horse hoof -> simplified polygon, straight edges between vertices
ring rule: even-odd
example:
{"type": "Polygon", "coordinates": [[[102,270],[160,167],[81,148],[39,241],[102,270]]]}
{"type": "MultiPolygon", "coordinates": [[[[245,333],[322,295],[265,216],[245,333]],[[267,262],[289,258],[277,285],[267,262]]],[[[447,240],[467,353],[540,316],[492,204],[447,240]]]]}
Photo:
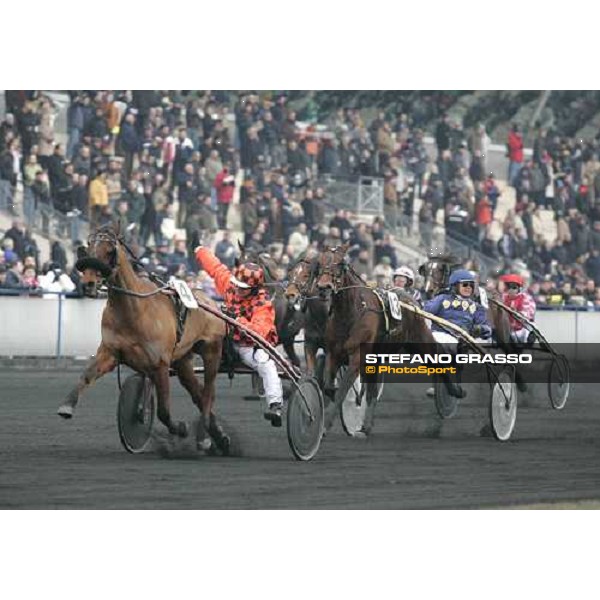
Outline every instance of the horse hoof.
{"type": "Polygon", "coordinates": [[[212,445],[212,441],[210,438],[206,437],[206,438],[199,440],[197,440],[196,446],[199,451],[207,452],[211,449],[212,445]]]}
{"type": "Polygon", "coordinates": [[[178,437],[183,438],[187,438],[189,433],[187,424],[185,422],[181,421],[177,424],[176,432],[178,437]]]}
{"type": "Polygon", "coordinates": [[[57,412],[58,415],[65,419],[69,419],[73,417],[73,413],[74,411],[72,406],[67,405],[63,405],[61,406],[60,406],[57,412]]]}
{"type": "Polygon", "coordinates": [[[487,437],[485,438],[493,437],[493,432],[492,427],[488,424],[486,424],[481,428],[479,433],[480,437],[487,437]]]}
{"type": "Polygon", "coordinates": [[[229,456],[230,452],[231,444],[231,438],[227,434],[223,434],[220,440],[218,440],[217,445],[223,456],[229,456]]]}

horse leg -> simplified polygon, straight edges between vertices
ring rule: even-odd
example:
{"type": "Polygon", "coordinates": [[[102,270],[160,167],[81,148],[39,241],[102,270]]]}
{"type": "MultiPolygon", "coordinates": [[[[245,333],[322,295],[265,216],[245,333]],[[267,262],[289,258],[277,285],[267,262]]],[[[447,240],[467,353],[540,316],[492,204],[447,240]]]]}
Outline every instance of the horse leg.
{"type": "Polygon", "coordinates": [[[317,350],[316,345],[311,342],[305,341],[305,352],[306,368],[308,376],[312,376],[315,374],[316,366],[316,354],[317,350]]]}
{"type": "Polygon", "coordinates": [[[294,338],[286,338],[282,343],[285,351],[294,366],[300,367],[300,360],[295,350],[294,343],[294,338]]]}
{"type": "MultiPolygon", "coordinates": [[[[365,414],[365,418],[363,423],[362,430],[366,435],[369,435],[374,425],[374,420],[375,408],[377,400],[378,385],[375,381],[374,383],[365,383],[365,393],[363,401],[367,403],[365,414]]],[[[351,356],[350,361],[356,373],[359,373],[360,369],[360,351],[358,350],[351,356]]]]}
{"type": "Polygon", "coordinates": [[[170,434],[185,438],[188,434],[187,425],[183,421],[175,422],[171,419],[170,404],[170,392],[169,365],[161,364],[161,366],[150,374],[150,377],[155,386],[157,397],[157,414],[158,418],[167,428],[170,434]]]}
{"type": "Polygon", "coordinates": [[[323,392],[331,397],[335,396],[336,384],[336,379],[337,372],[341,365],[340,353],[337,348],[332,348],[326,353],[323,382],[323,392]]]}
{"type": "Polygon", "coordinates": [[[217,340],[203,345],[201,353],[204,365],[204,387],[202,397],[202,413],[205,427],[217,446],[224,456],[228,455],[230,451],[231,439],[224,431],[218,422],[216,414],[213,412],[213,408],[216,392],[216,379],[219,370],[222,352],[222,339],[217,340]]]}
{"type": "Polygon", "coordinates": [[[95,357],[89,362],[80,378],[78,383],[74,386],[68,394],[64,402],[60,406],[57,411],[60,416],[66,419],[71,418],[77,405],[83,391],[94,383],[101,377],[115,368],[117,364],[115,357],[101,344],[98,349],[95,357]]]}
{"type": "Polygon", "coordinates": [[[333,350],[327,352],[325,360],[325,367],[323,387],[323,392],[329,397],[330,402],[325,411],[324,419],[325,429],[328,430],[332,427],[335,417],[339,410],[339,406],[336,402],[336,385],[335,378],[341,363],[339,353],[333,350]]]}

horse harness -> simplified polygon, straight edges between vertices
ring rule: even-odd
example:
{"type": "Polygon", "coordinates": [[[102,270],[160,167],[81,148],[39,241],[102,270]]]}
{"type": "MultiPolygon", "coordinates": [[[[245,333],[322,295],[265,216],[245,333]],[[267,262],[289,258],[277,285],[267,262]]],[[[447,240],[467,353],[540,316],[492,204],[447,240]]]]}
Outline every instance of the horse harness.
{"type": "Polygon", "coordinates": [[[346,271],[350,272],[358,278],[359,277],[350,264],[345,260],[341,263],[334,264],[332,260],[326,267],[322,269],[321,273],[329,275],[334,283],[334,293],[336,294],[349,289],[365,289],[371,292],[375,297],[381,309],[377,309],[369,306],[363,296],[360,293],[361,307],[361,314],[368,312],[373,312],[377,314],[382,314],[384,319],[383,336],[383,341],[398,333],[401,321],[393,317],[390,305],[390,300],[386,291],[378,288],[373,288],[363,284],[356,284],[338,287],[341,285],[343,276],[346,271]],[[335,266],[342,267],[337,270],[337,277],[333,268],[335,266]]]}

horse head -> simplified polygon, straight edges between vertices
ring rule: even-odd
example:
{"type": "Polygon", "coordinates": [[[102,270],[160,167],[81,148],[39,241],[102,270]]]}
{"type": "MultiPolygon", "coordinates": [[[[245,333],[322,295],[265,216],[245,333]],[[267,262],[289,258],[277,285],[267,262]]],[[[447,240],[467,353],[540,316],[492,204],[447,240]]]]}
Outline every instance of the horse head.
{"type": "Polygon", "coordinates": [[[343,245],[327,249],[320,254],[317,263],[317,279],[316,284],[320,294],[323,298],[337,293],[341,287],[344,275],[348,269],[348,264],[346,254],[350,244],[346,243],[343,245]]]}
{"type": "Polygon", "coordinates": [[[426,295],[430,297],[436,294],[441,290],[447,287],[450,274],[453,269],[462,263],[458,259],[451,255],[438,255],[436,256],[430,256],[428,261],[419,267],[418,273],[424,278],[424,290],[426,295]]]}
{"type": "Polygon", "coordinates": [[[99,287],[113,275],[118,263],[117,253],[120,242],[120,226],[107,225],[98,229],[89,236],[88,247],[79,247],[77,251],[78,259],[75,266],[78,271],[82,272],[81,280],[83,287],[84,295],[91,297],[97,297],[99,287]]]}
{"type": "Polygon", "coordinates": [[[289,305],[295,305],[300,298],[308,295],[313,285],[318,266],[315,254],[311,255],[307,254],[299,259],[292,269],[288,272],[288,283],[284,292],[289,305]]]}

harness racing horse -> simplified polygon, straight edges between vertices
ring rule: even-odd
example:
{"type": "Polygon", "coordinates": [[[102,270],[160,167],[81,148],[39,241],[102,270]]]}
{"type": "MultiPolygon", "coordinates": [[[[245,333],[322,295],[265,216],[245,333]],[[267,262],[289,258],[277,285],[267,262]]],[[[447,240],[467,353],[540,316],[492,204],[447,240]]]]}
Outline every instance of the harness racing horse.
{"type": "Polygon", "coordinates": [[[283,283],[279,281],[277,274],[278,264],[267,252],[259,252],[247,249],[242,243],[238,242],[241,255],[236,261],[236,266],[243,263],[252,262],[259,265],[264,270],[266,286],[270,288],[270,294],[275,311],[275,323],[279,342],[283,347],[294,366],[300,367],[300,361],[294,347],[295,338],[304,326],[304,314],[296,309],[294,303],[289,303],[285,296],[283,283]]]}
{"type": "Polygon", "coordinates": [[[317,353],[319,349],[326,350],[325,331],[330,309],[330,302],[319,294],[316,285],[316,276],[318,269],[318,252],[308,253],[301,257],[288,273],[288,283],[284,293],[290,307],[295,307],[300,302],[300,309],[304,316],[304,344],[307,374],[312,375],[317,371],[317,353]]]}
{"type": "MultiPolygon", "coordinates": [[[[430,350],[436,343],[425,321],[422,317],[403,307],[401,325],[397,334],[392,338],[388,338],[385,309],[375,290],[367,286],[347,262],[346,255],[348,244],[323,251],[318,258],[317,288],[322,296],[331,298],[331,315],[327,322],[326,331],[326,340],[327,350],[325,367],[324,392],[335,397],[334,406],[328,407],[326,418],[326,427],[330,428],[343,400],[342,394],[335,394],[335,378],[338,370],[343,364],[348,364],[347,376],[354,379],[358,376],[360,365],[360,345],[373,343],[387,339],[401,344],[412,342],[414,348],[430,350]]],[[[377,394],[377,383],[367,383],[366,399],[367,406],[363,428],[364,435],[370,433],[373,423],[375,401],[377,394]]],[[[409,295],[401,299],[408,303],[416,305],[409,295]]]]}
{"type": "MultiPolygon", "coordinates": [[[[108,299],[102,317],[102,339],[95,356],[87,366],[78,383],[70,392],[58,410],[60,416],[70,418],[84,390],[121,363],[149,377],[157,391],[157,416],[171,434],[186,438],[188,432],[186,423],[172,421],[170,407],[170,386],[169,369],[173,367],[182,385],[188,392],[201,413],[196,434],[198,447],[208,450],[214,442],[224,455],[229,452],[230,440],[218,424],[213,408],[215,397],[215,379],[219,369],[226,326],[220,319],[202,310],[190,310],[178,336],[178,318],[173,299],[162,292],[168,285],[158,285],[149,279],[137,276],[130,259],[137,261],[118,229],[108,225],[90,235],[86,258],[81,257],[76,267],[83,272],[82,281],[86,297],[97,297],[99,284],[106,283],[108,290],[108,299]],[[200,384],[193,371],[193,353],[201,354],[204,365],[204,387],[200,384]]],[[[199,299],[216,307],[215,303],[199,291],[193,290],[199,299]]]]}

